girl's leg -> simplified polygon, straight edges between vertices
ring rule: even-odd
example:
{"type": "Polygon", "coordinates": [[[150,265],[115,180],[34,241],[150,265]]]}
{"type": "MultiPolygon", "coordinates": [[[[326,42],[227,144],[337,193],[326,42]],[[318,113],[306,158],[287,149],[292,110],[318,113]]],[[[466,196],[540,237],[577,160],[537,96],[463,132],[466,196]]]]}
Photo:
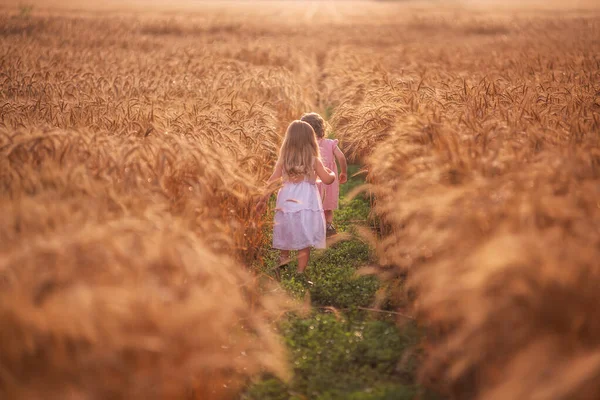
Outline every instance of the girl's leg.
{"type": "Polygon", "coordinates": [[[305,248],[303,249],[298,251],[298,273],[303,273],[306,268],[309,261],[310,255],[310,248],[305,248]]]}
{"type": "Polygon", "coordinates": [[[326,210],[324,211],[326,222],[326,233],[327,237],[331,236],[336,234],[337,232],[334,226],[333,225],[333,210],[326,210]]]}
{"type": "Polygon", "coordinates": [[[279,262],[279,266],[281,266],[287,264],[290,260],[290,251],[288,250],[282,250],[280,251],[279,262]]]}
{"type": "Polygon", "coordinates": [[[331,224],[333,221],[333,210],[326,210],[324,211],[325,217],[327,224],[331,224]]]}
{"type": "Polygon", "coordinates": [[[290,256],[290,251],[288,250],[280,250],[279,260],[279,264],[275,267],[274,272],[277,279],[277,280],[281,280],[281,270],[289,263],[290,259],[289,254],[290,256]]]}

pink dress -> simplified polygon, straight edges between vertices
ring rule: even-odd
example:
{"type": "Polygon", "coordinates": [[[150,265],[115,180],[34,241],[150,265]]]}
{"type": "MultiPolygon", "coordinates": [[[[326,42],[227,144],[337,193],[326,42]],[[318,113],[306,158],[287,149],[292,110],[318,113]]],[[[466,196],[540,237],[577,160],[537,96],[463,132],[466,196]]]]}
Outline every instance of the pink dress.
{"type": "Polygon", "coordinates": [[[337,165],[335,159],[334,151],[337,147],[338,143],[338,139],[320,139],[319,142],[320,152],[323,165],[331,170],[335,173],[336,177],[335,181],[329,185],[320,184],[319,189],[321,196],[324,210],[333,210],[338,209],[339,189],[339,185],[337,165]]]}
{"type": "Polygon", "coordinates": [[[284,173],[283,180],[283,186],[278,192],[275,212],[273,234],[273,248],[281,250],[298,250],[310,247],[321,248],[326,248],[326,227],[321,198],[317,186],[314,172],[312,176],[306,176],[301,182],[291,182],[284,173]]]}

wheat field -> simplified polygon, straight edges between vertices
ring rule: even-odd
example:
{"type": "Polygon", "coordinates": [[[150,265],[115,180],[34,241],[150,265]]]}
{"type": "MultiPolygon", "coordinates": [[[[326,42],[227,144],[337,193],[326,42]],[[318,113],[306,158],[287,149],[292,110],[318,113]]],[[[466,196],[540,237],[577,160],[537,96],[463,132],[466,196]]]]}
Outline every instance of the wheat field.
{"type": "Polygon", "coordinates": [[[597,306],[600,272],[600,8],[593,2],[406,2],[380,1],[142,2],[42,0],[20,4],[0,1],[0,399],[63,399],[236,398],[248,380],[266,371],[284,380],[290,376],[285,347],[274,325],[294,303],[254,268],[260,263],[270,222],[253,207],[273,166],[286,125],[308,110],[325,114],[344,152],[367,172],[367,184],[359,189],[371,195],[376,230],[364,234],[379,258],[375,271],[388,286],[389,297],[406,299],[400,311],[414,314],[425,330],[420,380],[451,399],[599,399],[600,350],[597,306]]]}

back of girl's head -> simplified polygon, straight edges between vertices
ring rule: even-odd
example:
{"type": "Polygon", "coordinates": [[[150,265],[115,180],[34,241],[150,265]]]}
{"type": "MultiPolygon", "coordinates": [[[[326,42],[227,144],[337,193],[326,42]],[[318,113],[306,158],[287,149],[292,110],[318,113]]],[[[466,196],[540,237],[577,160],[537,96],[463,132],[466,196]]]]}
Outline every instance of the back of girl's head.
{"type": "Polygon", "coordinates": [[[319,148],[314,130],[307,122],[296,120],[289,125],[281,148],[280,157],[283,163],[283,169],[286,174],[290,176],[294,176],[311,174],[314,169],[314,159],[319,157],[319,148]]]}
{"type": "Polygon", "coordinates": [[[318,138],[323,138],[325,135],[325,121],[318,113],[312,112],[310,113],[306,113],[302,115],[301,120],[310,124],[318,138]]]}

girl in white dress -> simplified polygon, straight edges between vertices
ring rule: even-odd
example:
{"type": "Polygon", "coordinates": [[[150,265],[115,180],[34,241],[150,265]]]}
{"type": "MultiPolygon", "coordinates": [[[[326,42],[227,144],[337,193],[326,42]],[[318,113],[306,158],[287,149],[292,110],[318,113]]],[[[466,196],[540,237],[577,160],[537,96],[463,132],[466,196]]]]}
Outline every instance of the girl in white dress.
{"type": "MultiPolygon", "coordinates": [[[[314,130],[308,123],[297,120],[289,124],[274,171],[266,184],[270,184],[282,178],[284,183],[280,189],[277,196],[273,234],[273,247],[280,250],[280,266],[287,264],[290,258],[289,254],[291,250],[298,250],[298,272],[303,273],[309,261],[311,247],[320,248],[325,248],[326,242],[326,226],[321,198],[317,184],[317,177],[325,184],[332,184],[335,179],[335,174],[324,166],[320,159],[319,148],[314,130]]],[[[269,195],[258,204],[263,208],[269,195]]]]}

